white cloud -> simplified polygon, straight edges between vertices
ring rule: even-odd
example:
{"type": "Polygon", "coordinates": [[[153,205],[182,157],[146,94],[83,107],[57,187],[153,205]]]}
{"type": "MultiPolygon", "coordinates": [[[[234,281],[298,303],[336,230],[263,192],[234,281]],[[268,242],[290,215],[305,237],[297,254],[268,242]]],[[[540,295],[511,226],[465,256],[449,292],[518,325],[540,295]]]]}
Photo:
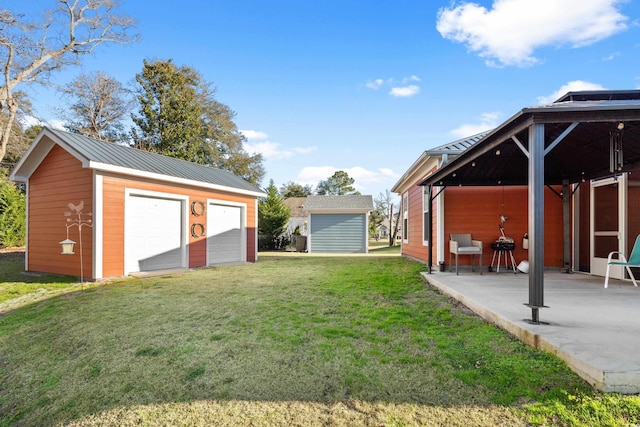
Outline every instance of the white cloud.
{"type": "Polygon", "coordinates": [[[368,81],[365,85],[366,87],[370,89],[375,90],[379,89],[383,84],[384,83],[383,79],[374,79],[376,80],[368,81]]]}
{"type": "Polygon", "coordinates": [[[615,52],[603,57],[602,56],[602,61],[609,61],[613,60],[621,55],[620,52],[615,52]]]}
{"type": "Polygon", "coordinates": [[[264,139],[269,138],[267,134],[261,131],[247,130],[240,130],[241,133],[249,140],[260,139],[264,139]]]}
{"type": "Polygon", "coordinates": [[[316,151],[318,147],[296,147],[289,149],[285,149],[281,148],[281,144],[269,141],[263,141],[254,143],[246,142],[243,146],[246,151],[251,155],[259,153],[262,154],[265,160],[284,160],[289,159],[297,155],[307,154],[316,151]]]}
{"type": "Polygon", "coordinates": [[[400,175],[392,170],[387,168],[380,168],[380,173],[384,176],[396,179],[401,177],[400,176],[400,175]]]}
{"type": "Polygon", "coordinates": [[[33,126],[40,125],[43,123],[40,120],[35,117],[31,116],[26,116],[22,117],[18,120],[24,130],[33,126]]]}
{"type": "Polygon", "coordinates": [[[421,80],[418,76],[414,75],[411,76],[403,79],[403,84],[404,84],[415,81],[416,82],[420,82],[421,80]]]}
{"type": "Polygon", "coordinates": [[[415,95],[420,92],[420,87],[416,85],[408,85],[410,86],[397,87],[393,87],[389,93],[391,96],[398,97],[410,97],[415,95]]]}
{"type": "Polygon", "coordinates": [[[384,86],[392,86],[388,94],[395,97],[412,97],[420,92],[420,87],[414,84],[408,84],[412,82],[421,82],[420,76],[412,75],[410,77],[406,77],[400,80],[393,78],[384,79],[380,78],[368,81],[365,85],[368,89],[377,90],[384,86]]]}
{"type": "Polygon", "coordinates": [[[289,159],[297,155],[308,154],[317,150],[317,147],[296,147],[288,149],[284,149],[279,143],[267,140],[268,136],[265,132],[252,130],[240,130],[241,133],[249,140],[242,145],[246,152],[251,155],[258,154],[262,154],[265,160],[284,160],[289,159]]]}
{"type": "Polygon", "coordinates": [[[54,129],[61,130],[65,130],[65,122],[61,120],[54,119],[47,121],[43,121],[33,116],[24,116],[19,119],[20,124],[23,129],[27,129],[33,126],[47,126],[54,129]]]}
{"type": "Polygon", "coordinates": [[[468,49],[486,60],[487,65],[506,66],[531,66],[539,61],[533,54],[536,49],[543,46],[565,46],[580,47],[592,44],[626,29],[628,18],[620,13],[617,8],[621,0],[494,0],[492,8],[488,9],[475,3],[464,3],[439,9],[436,28],[444,38],[466,45],[468,49]]]}
{"type": "Polygon", "coordinates": [[[501,114],[497,112],[487,112],[482,114],[478,123],[470,123],[464,124],[453,130],[449,133],[458,138],[463,138],[471,136],[494,128],[498,125],[501,114]]]}
{"type": "Polygon", "coordinates": [[[334,167],[330,166],[323,166],[319,167],[315,166],[304,167],[297,175],[297,182],[303,185],[317,185],[318,181],[324,180],[333,175],[338,169],[334,167]]]}
{"type": "Polygon", "coordinates": [[[44,125],[48,126],[54,129],[61,130],[65,130],[65,122],[61,120],[53,119],[52,119],[43,124],[44,125]]]}
{"type": "Polygon", "coordinates": [[[606,88],[598,84],[580,80],[576,80],[567,83],[553,93],[547,96],[538,97],[538,103],[541,105],[551,104],[552,103],[564,95],[568,92],[590,90],[605,90],[606,88]]]}

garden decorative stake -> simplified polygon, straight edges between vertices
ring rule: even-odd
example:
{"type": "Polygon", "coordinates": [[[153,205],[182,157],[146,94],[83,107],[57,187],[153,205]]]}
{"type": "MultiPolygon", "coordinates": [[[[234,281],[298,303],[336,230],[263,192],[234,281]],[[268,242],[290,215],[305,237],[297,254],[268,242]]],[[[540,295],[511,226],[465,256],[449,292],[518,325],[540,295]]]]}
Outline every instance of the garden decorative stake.
{"type": "Polygon", "coordinates": [[[92,227],[92,218],[83,218],[83,216],[92,217],[92,213],[83,213],[82,210],[84,207],[84,201],[80,201],[78,205],[71,203],[67,205],[71,211],[63,213],[66,218],[67,216],[66,231],[66,240],[59,242],[62,247],[62,254],[66,255],[70,255],[74,254],[74,246],[76,242],[69,238],[69,229],[75,226],[78,227],[80,255],[80,269],[81,283],[84,283],[83,264],[82,228],[82,227],[87,226],[92,227]]]}

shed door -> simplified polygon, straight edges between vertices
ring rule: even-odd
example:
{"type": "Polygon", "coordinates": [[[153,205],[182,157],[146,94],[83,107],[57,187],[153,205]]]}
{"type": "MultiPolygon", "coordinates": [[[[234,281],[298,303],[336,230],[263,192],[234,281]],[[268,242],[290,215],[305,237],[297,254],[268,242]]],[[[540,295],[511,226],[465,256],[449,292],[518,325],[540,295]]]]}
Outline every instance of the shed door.
{"type": "Polygon", "coordinates": [[[366,253],[367,249],[366,236],[367,238],[366,214],[311,214],[310,236],[310,252],[317,252],[366,253]]]}
{"type": "Polygon", "coordinates": [[[179,200],[150,197],[130,194],[127,198],[125,205],[125,275],[134,272],[186,267],[186,253],[183,220],[183,202],[179,200]]]}
{"type": "Polygon", "coordinates": [[[243,224],[242,216],[243,212],[242,207],[216,204],[210,204],[207,211],[207,265],[234,262],[240,262],[246,260],[243,224]]]}

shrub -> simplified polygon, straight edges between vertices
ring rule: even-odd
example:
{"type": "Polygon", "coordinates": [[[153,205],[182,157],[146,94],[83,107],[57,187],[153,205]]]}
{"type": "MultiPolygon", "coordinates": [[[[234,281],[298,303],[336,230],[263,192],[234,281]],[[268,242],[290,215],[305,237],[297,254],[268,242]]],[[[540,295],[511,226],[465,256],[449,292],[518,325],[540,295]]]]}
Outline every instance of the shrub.
{"type": "Polygon", "coordinates": [[[26,224],[26,196],[8,179],[4,173],[0,173],[0,246],[21,246],[25,244],[26,224]]]}

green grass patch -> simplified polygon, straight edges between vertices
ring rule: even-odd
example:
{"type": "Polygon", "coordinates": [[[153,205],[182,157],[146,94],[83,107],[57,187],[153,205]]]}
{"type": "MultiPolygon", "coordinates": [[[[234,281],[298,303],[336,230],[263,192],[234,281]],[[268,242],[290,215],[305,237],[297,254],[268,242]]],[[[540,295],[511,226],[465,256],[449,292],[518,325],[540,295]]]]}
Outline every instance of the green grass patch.
{"type": "Polygon", "coordinates": [[[640,422],[638,397],[596,393],[554,356],[524,346],[509,335],[473,316],[427,285],[419,274],[425,266],[399,257],[313,257],[305,253],[298,256],[267,256],[256,264],[203,269],[180,275],[121,281],[37,302],[0,317],[0,426],[23,425],[328,425],[627,425],[640,422]]]}
{"type": "Polygon", "coordinates": [[[24,271],[25,262],[24,257],[24,251],[19,250],[8,252],[0,252],[0,304],[12,300],[30,295],[46,293],[52,291],[57,291],[75,287],[78,281],[72,277],[47,274],[25,274],[24,271]]]}

